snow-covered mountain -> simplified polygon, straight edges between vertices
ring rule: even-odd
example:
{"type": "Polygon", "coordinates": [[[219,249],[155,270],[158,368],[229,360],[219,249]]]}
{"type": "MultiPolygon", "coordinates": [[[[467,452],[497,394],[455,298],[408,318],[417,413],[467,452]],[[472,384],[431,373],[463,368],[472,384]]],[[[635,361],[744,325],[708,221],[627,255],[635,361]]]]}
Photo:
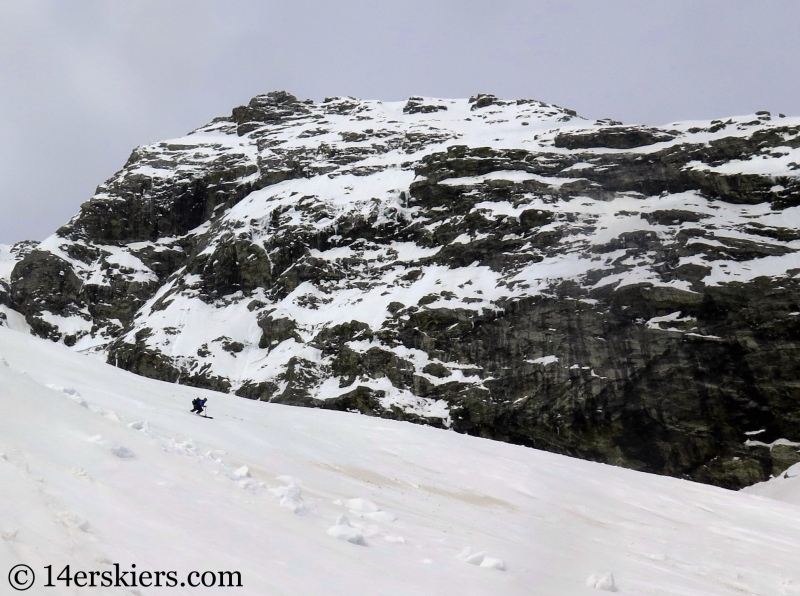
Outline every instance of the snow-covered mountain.
{"type": "Polygon", "coordinates": [[[124,168],[99,188],[74,219],[17,261],[0,300],[23,315],[33,332],[143,375],[272,402],[352,411],[417,422],[634,468],[738,487],[766,479],[800,459],[796,449],[771,450],[756,443],[800,440],[800,287],[794,275],[800,268],[800,120],[765,113],[713,121],[675,123],[658,128],[582,119],[572,111],[532,100],[504,101],[488,94],[462,100],[418,98],[392,103],[335,97],[316,104],[279,91],[262,96],[182,138],[136,148],[124,168]]]}
{"type": "Polygon", "coordinates": [[[433,596],[450,595],[587,595],[606,593],[589,587],[612,589],[629,596],[797,596],[800,592],[800,519],[796,505],[676,479],[647,474],[413,424],[336,412],[267,404],[136,376],[40,339],[0,327],[0,561],[2,594],[10,594],[8,570],[25,563],[38,576],[29,594],[197,594],[206,591],[179,584],[238,579],[218,572],[240,573],[242,595],[283,594],[325,596],[361,594],[433,596]],[[210,421],[188,413],[189,402],[197,393],[209,398],[210,421]],[[93,571],[96,588],[65,587],[63,570],[69,564],[69,575],[88,585],[93,571]],[[114,582],[117,564],[128,588],[102,588],[103,572],[114,582]],[[174,573],[175,587],[167,590],[169,575],[160,576],[162,588],[154,588],[156,571],[174,573]],[[44,588],[49,564],[55,588],[44,588]]]}

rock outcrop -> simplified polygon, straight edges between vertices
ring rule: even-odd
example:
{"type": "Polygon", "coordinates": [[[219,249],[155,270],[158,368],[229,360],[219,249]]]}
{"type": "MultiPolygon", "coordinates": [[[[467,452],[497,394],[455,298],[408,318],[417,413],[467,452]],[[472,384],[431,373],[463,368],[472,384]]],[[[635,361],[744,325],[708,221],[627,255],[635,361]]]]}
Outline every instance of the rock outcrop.
{"type": "Polygon", "coordinates": [[[22,313],[34,332],[143,375],[280,403],[345,410],[412,421],[638,469],[736,488],[779,474],[797,455],[784,445],[800,440],[800,131],[800,118],[774,118],[767,114],[658,128],[586,121],[572,111],[532,100],[506,101],[487,94],[459,101],[415,97],[395,104],[335,97],[316,104],[278,91],[258,98],[182,138],[137,148],[123,169],[101,186],[76,217],[35,248],[28,247],[0,288],[0,300],[22,313]],[[761,447],[783,439],[781,450],[761,447]]]}

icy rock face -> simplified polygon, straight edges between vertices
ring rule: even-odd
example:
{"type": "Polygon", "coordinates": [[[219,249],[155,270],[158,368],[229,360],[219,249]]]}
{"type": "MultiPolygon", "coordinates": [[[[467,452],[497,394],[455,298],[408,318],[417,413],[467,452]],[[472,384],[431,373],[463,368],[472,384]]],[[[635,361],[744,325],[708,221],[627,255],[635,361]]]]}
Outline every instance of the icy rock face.
{"type": "Polygon", "coordinates": [[[800,118],[774,118],[767,113],[707,122],[676,123],[659,128],[586,121],[571,111],[533,100],[506,101],[487,94],[460,101],[415,97],[395,104],[334,97],[317,104],[279,91],[264,95],[182,138],[137,148],[123,169],[104,184],[72,220],[19,261],[7,278],[9,305],[23,313],[36,334],[106,358],[111,363],[146,376],[235,393],[243,397],[409,420],[595,460],[732,487],[752,484],[780,471],[793,457],[775,460],[770,450],[745,444],[747,432],[764,429],[763,441],[800,440],[800,295],[795,273],[800,270],[800,118]]]}

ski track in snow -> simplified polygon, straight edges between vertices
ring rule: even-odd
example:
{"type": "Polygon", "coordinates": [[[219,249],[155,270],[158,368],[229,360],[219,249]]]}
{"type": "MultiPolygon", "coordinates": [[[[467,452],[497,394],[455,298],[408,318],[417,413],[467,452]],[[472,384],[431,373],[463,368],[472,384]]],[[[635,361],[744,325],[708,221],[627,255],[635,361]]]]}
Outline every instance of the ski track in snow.
{"type": "MultiPolygon", "coordinates": [[[[800,595],[800,511],[795,505],[665,477],[660,477],[425,427],[352,414],[263,403],[141,378],[30,336],[3,328],[0,333],[0,487],[0,570],[22,562],[40,570],[45,565],[102,571],[114,562],[144,570],[236,570],[243,574],[242,594],[543,594],[578,595],[596,589],[643,595],[800,595]],[[208,396],[212,421],[189,414],[191,399],[198,394],[208,396]]],[[[95,587],[93,594],[136,593],[95,587]]],[[[197,590],[174,588],[170,594],[195,594],[197,590]]],[[[796,499],[800,486],[790,478],[796,499]]],[[[140,587],[141,596],[157,592],[140,587]]],[[[800,476],[797,465],[788,474],[800,476]]]]}

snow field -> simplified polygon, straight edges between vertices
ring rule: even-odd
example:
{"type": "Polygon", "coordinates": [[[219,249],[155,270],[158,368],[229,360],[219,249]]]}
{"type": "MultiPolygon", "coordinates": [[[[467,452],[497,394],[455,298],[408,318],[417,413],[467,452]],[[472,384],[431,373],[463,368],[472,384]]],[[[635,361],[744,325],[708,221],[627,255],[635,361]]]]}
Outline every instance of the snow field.
{"type": "MultiPolygon", "coordinates": [[[[44,341],[2,327],[0,334],[0,552],[0,584],[13,564],[103,571],[112,563],[144,570],[232,570],[243,574],[241,594],[530,595],[590,595],[596,589],[643,595],[800,595],[800,511],[795,505],[664,477],[658,477],[421,426],[345,413],[268,404],[138,377],[44,341]],[[207,396],[211,421],[188,413],[192,397],[207,396]]],[[[156,590],[94,589],[93,594],[155,594],[156,590]]],[[[170,594],[197,594],[197,590],[174,588],[170,594]]],[[[76,592],[51,588],[53,594],[76,592]]]]}

